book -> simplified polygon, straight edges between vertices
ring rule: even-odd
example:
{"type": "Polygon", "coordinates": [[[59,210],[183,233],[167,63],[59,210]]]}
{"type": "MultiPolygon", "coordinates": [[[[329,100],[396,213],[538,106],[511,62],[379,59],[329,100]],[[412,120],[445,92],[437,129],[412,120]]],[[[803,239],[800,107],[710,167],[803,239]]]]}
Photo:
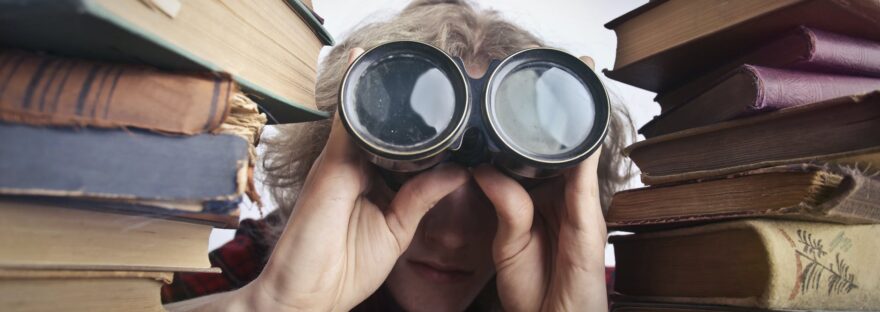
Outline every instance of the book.
{"type": "Polygon", "coordinates": [[[12,50],[0,50],[0,77],[5,78],[0,81],[0,120],[23,123],[46,125],[86,125],[100,127],[135,127],[161,132],[190,135],[210,132],[218,128],[229,115],[232,95],[238,90],[229,77],[163,72],[146,66],[122,64],[63,58],[12,50]]]}
{"type": "Polygon", "coordinates": [[[323,119],[328,115],[316,108],[314,95],[318,54],[323,45],[332,44],[332,40],[308,8],[297,0],[249,1],[170,1],[178,4],[169,9],[152,1],[128,0],[40,0],[36,1],[0,1],[0,44],[9,47],[51,52],[55,54],[132,63],[143,63],[170,70],[226,72],[272,116],[273,122],[283,123],[323,119]]]}
{"type": "Polygon", "coordinates": [[[214,202],[220,202],[219,206],[235,208],[222,202],[237,203],[244,191],[248,180],[248,144],[240,136],[207,134],[175,137],[134,130],[126,131],[85,128],[36,127],[18,124],[0,123],[0,160],[0,195],[58,196],[125,201],[144,200],[158,202],[188,203],[209,206],[214,202]]]}
{"type": "MultiPolygon", "coordinates": [[[[655,302],[625,301],[621,301],[615,300],[610,310],[612,312],[711,312],[715,311],[734,312],[782,312],[787,311],[791,312],[796,310],[774,310],[738,307],[733,306],[713,305],[691,304],[661,303],[655,302]]],[[[617,298],[626,298],[624,295],[617,298]]]]}
{"type": "Polygon", "coordinates": [[[755,48],[777,36],[801,25],[873,41],[880,41],[880,2],[873,0],[783,0],[777,1],[745,0],[717,2],[710,1],[669,0],[665,1],[653,1],[606,24],[605,27],[614,30],[618,39],[618,46],[614,69],[605,73],[608,77],[637,87],[660,93],[673,89],[755,48]]]}
{"type": "Polygon", "coordinates": [[[825,74],[792,70],[769,68],[751,65],[744,65],[731,72],[722,80],[704,93],[685,103],[662,114],[641,128],[639,132],[648,138],[683,130],[784,108],[808,104],[843,96],[868,92],[874,90],[880,90],[880,78],[825,74]]]}
{"type": "Polygon", "coordinates": [[[646,301],[725,305],[766,309],[875,311],[880,309],[880,271],[875,269],[880,250],[880,225],[841,225],[827,223],[754,219],[719,223],[673,230],[611,237],[617,266],[615,285],[616,292],[646,301]]]}
{"type": "Polygon", "coordinates": [[[160,291],[162,285],[171,282],[173,274],[169,272],[105,271],[21,270],[0,269],[0,304],[4,311],[80,311],[84,312],[101,311],[165,311],[161,304],[160,291]]]}
{"type": "Polygon", "coordinates": [[[843,164],[855,164],[874,167],[880,164],[880,114],[880,90],[864,94],[842,97],[808,105],[789,108],[778,111],[659,136],[630,145],[624,151],[642,171],[641,178],[645,184],[650,185],[725,175],[741,171],[771,166],[816,161],[831,161],[843,164]]]}
{"type": "Polygon", "coordinates": [[[707,179],[676,184],[632,189],[616,193],[613,197],[606,218],[609,229],[635,232],[741,218],[781,218],[852,224],[880,223],[880,201],[873,198],[880,193],[880,180],[853,168],[830,166],[824,167],[803,164],[765,168],[738,173],[725,177],[707,179]]]}
{"type": "Polygon", "coordinates": [[[219,272],[217,268],[212,268],[208,258],[208,240],[212,229],[211,225],[165,219],[151,215],[123,214],[104,211],[97,207],[82,209],[36,202],[28,202],[0,199],[0,268],[59,270],[105,270],[219,272]]]}
{"type": "Polygon", "coordinates": [[[870,77],[880,77],[880,42],[871,41],[800,26],[794,30],[757,48],[734,60],[711,70],[707,73],[680,86],[658,95],[655,99],[661,106],[661,113],[665,113],[673,108],[694,98],[717,84],[727,73],[744,64],[750,64],[765,67],[799,70],[811,72],[870,77]]]}

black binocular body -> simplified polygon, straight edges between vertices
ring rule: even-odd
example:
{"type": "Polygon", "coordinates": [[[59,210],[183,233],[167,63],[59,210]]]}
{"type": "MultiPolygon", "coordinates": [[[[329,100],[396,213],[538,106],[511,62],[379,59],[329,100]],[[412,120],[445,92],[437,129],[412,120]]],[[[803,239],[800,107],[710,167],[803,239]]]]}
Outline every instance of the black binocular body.
{"type": "Polygon", "coordinates": [[[444,161],[453,161],[469,166],[490,162],[513,176],[527,178],[542,178],[551,177],[587,158],[600,147],[608,128],[610,109],[607,93],[597,75],[579,59],[559,50],[542,48],[526,49],[490,63],[484,76],[476,79],[466,75],[463,62],[430,45],[409,41],[396,41],[377,46],[360,55],[349,67],[341,84],[339,95],[339,115],[347,130],[373,163],[393,173],[416,173],[444,161]]]}

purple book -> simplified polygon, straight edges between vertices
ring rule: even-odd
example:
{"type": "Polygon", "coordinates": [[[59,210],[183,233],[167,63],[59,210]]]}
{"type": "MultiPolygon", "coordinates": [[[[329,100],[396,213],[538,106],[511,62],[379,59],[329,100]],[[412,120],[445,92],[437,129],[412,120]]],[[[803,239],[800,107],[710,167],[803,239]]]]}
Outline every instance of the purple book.
{"type": "Polygon", "coordinates": [[[862,93],[880,89],[880,78],[828,74],[782,69],[769,68],[751,65],[743,65],[722,78],[721,82],[692,100],[661,115],[644,126],[640,131],[646,138],[706,125],[763,112],[818,102],[838,97],[862,93]]]}
{"type": "Polygon", "coordinates": [[[873,77],[880,77],[880,43],[832,33],[801,26],[789,33],[728,63],[713,70],[704,75],[681,86],[659,95],[654,99],[661,104],[662,112],[666,112],[677,106],[685,103],[696,97],[718,83],[732,70],[744,64],[750,64],[759,66],[846,75],[873,77]]]}

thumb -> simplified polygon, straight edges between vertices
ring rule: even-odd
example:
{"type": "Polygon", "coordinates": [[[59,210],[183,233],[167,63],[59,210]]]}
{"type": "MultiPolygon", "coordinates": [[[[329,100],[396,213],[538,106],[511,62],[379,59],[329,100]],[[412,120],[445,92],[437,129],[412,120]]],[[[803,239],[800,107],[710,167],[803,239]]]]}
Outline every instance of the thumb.
{"type": "Polygon", "coordinates": [[[531,238],[531,231],[534,215],[534,208],[533,203],[527,191],[516,181],[500,172],[489,165],[483,165],[473,170],[474,178],[479,186],[495,207],[498,219],[497,233],[493,245],[493,256],[497,267],[501,266],[521,252],[528,244],[531,238]]]}
{"type": "Polygon", "coordinates": [[[468,181],[469,177],[467,170],[460,166],[452,164],[442,164],[430,170],[422,173],[410,179],[402,186],[393,199],[386,214],[385,219],[391,233],[397,241],[400,255],[406,250],[423,216],[443,198],[463,185],[468,181]]]}

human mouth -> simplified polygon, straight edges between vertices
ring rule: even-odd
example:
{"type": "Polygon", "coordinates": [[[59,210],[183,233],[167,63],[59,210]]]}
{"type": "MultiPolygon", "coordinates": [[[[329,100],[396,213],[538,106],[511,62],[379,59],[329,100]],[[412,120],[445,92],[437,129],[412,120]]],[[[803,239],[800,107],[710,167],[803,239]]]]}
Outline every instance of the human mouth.
{"type": "Polygon", "coordinates": [[[437,263],[409,260],[408,262],[410,265],[419,275],[428,280],[441,283],[452,283],[462,281],[468,278],[474,274],[473,270],[468,270],[453,266],[437,263]]]}

